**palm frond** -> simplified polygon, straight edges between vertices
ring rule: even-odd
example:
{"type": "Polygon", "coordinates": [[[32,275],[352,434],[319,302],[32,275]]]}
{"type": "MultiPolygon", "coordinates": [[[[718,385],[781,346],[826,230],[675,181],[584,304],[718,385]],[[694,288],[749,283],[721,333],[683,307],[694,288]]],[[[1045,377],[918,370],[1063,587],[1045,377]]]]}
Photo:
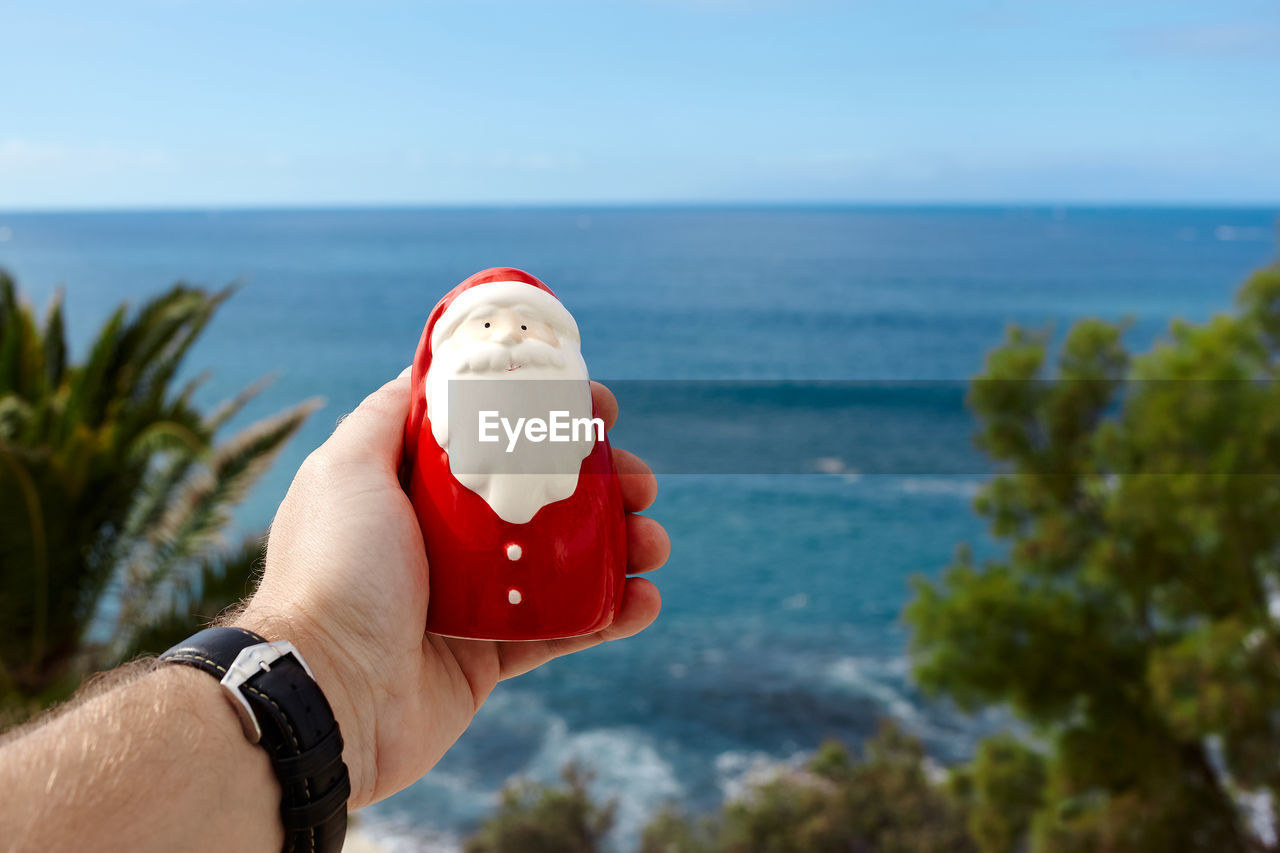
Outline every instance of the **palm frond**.
{"type": "Polygon", "coordinates": [[[189,556],[193,548],[210,534],[216,532],[227,520],[225,513],[231,504],[236,503],[267,469],[280,449],[301,426],[308,416],[324,404],[321,398],[312,398],[286,411],[252,424],[218,447],[208,466],[209,479],[201,486],[193,489],[186,501],[180,502],[180,511],[173,528],[174,555],[189,556]]]}
{"type": "Polygon", "coordinates": [[[206,626],[227,609],[249,595],[265,561],[266,535],[247,537],[233,550],[202,560],[193,589],[185,591],[173,590],[162,606],[155,608],[149,619],[129,626],[117,653],[118,660],[127,660],[146,654],[158,654],[180,642],[198,628],[206,626]]]}
{"type": "Polygon", "coordinates": [[[120,335],[125,323],[127,307],[122,304],[109,318],[99,332],[91,346],[86,362],[73,377],[69,402],[65,412],[64,427],[60,434],[53,437],[54,441],[66,440],[68,433],[78,425],[93,427],[101,425],[106,407],[104,402],[112,385],[109,378],[117,357],[120,335]]]}
{"type": "Polygon", "coordinates": [[[165,515],[178,499],[182,487],[194,470],[208,455],[206,437],[196,435],[181,425],[169,421],[151,425],[136,441],[129,453],[136,458],[150,461],[148,475],[136,491],[119,536],[116,563],[122,566],[131,565],[141,558],[136,552],[148,550],[154,544],[155,534],[165,515]]]}
{"type": "Polygon", "coordinates": [[[19,300],[13,282],[6,278],[0,284],[0,394],[15,394],[27,400],[39,400],[47,388],[43,365],[44,359],[34,315],[30,308],[19,300]]]}
{"type": "Polygon", "coordinates": [[[45,379],[49,389],[57,389],[61,384],[66,367],[67,349],[65,337],[65,325],[63,308],[64,294],[60,288],[55,294],[48,308],[42,338],[45,379]]]}
{"type": "Polygon", "coordinates": [[[29,428],[34,414],[31,405],[15,395],[0,396],[0,442],[10,441],[16,443],[29,428]]]}
{"type": "MultiPolygon", "coordinates": [[[[45,653],[49,624],[50,576],[47,528],[44,509],[35,480],[20,457],[4,444],[0,444],[0,483],[10,484],[6,492],[17,496],[20,512],[7,513],[0,536],[0,545],[6,560],[21,560],[28,568],[31,582],[26,585],[30,626],[28,662],[41,660],[45,653]]],[[[5,575],[11,570],[6,566],[5,575]]]]}
{"type": "Polygon", "coordinates": [[[129,367],[134,374],[132,384],[135,395],[144,396],[153,407],[161,405],[169,386],[194,342],[203,331],[216,311],[231,294],[231,287],[210,295],[197,289],[176,288],[168,294],[154,301],[143,309],[136,339],[128,337],[129,342],[134,345],[129,367]]]}
{"type": "Polygon", "coordinates": [[[244,409],[244,407],[274,382],[276,378],[274,374],[269,374],[256,381],[233,397],[219,404],[204,422],[211,435],[215,433],[244,409]]]}
{"type": "Polygon", "coordinates": [[[155,525],[145,564],[132,563],[116,628],[117,639],[127,635],[127,624],[135,621],[148,622],[147,609],[156,598],[156,591],[166,586],[179,592],[192,581],[190,574],[181,572],[181,567],[206,557],[209,549],[217,546],[220,533],[229,521],[229,511],[269,467],[278,452],[311,413],[324,404],[322,400],[310,399],[288,410],[247,427],[216,450],[207,465],[193,470],[182,490],[155,525]]]}

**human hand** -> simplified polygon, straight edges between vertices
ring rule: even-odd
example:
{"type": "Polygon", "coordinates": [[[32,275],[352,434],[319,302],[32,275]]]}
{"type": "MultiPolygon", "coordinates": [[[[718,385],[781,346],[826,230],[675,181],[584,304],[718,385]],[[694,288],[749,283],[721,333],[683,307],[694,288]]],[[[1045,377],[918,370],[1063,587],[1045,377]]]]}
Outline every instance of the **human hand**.
{"type": "MultiPolygon", "coordinates": [[[[561,640],[509,643],[449,638],[424,633],[429,594],[429,574],[422,534],[412,506],[397,477],[410,395],[408,377],[403,375],[369,396],[301,466],[271,526],[264,579],[237,623],[270,639],[290,639],[311,667],[340,724],[352,786],[349,808],[355,809],[392,795],[424,775],[459,737],[498,681],[526,672],[556,657],[640,632],[657,618],[661,596],[652,582],[628,577],[619,614],[610,626],[595,634],[561,640]]],[[[668,536],[659,523],[635,513],[648,507],[656,495],[656,478],[634,454],[614,448],[626,516],[629,574],[661,567],[671,550],[668,536]]],[[[593,401],[608,430],[617,420],[617,401],[604,385],[592,382],[593,401]]]]}

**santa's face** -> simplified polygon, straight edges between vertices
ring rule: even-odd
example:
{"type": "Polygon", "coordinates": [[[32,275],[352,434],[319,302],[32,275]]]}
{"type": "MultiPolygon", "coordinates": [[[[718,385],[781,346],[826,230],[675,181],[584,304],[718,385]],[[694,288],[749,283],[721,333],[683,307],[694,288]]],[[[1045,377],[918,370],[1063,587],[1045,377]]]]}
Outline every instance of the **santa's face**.
{"type": "Polygon", "coordinates": [[[561,445],[538,444],[513,453],[496,444],[477,445],[466,431],[475,429],[480,411],[497,409],[512,422],[522,417],[546,419],[552,409],[568,413],[569,418],[591,418],[592,410],[587,368],[575,338],[562,338],[552,322],[531,305],[511,301],[472,305],[434,349],[423,389],[435,442],[449,453],[451,469],[461,484],[481,495],[502,518],[522,524],[542,506],[573,494],[580,465],[594,445],[590,440],[561,445]],[[571,381],[461,384],[450,390],[451,380],[575,380],[571,381]],[[461,443],[451,441],[453,430],[461,431],[461,443]]]}
{"type": "Polygon", "coordinates": [[[444,359],[446,371],[460,378],[525,378],[510,375],[531,368],[547,368],[557,370],[565,366],[564,348],[547,322],[535,320],[510,308],[500,308],[460,325],[456,331],[442,342],[433,357],[433,371],[438,359],[444,359]]]}
{"type": "Polygon", "coordinates": [[[427,373],[424,392],[435,435],[442,448],[447,449],[448,383],[452,380],[475,379],[543,379],[588,381],[587,369],[575,340],[562,341],[552,324],[532,306],[523,304],[487,303],[473,307],[433,351],[431,365],[427,373]]]}
{"type": "Polygon", "coordinates": [[[454,351],[467,351],[468,355],[460,366],[478,373],[503,371],[513,372],[526,366],[563,365],[563,359],[551,351],[562,349],[559,339],[549,323],[539,317],[527,305],[504,306],[495,305],[471,312],[447,340],[447,349],[454,351]],[[505,365],[502,357],[507,356],[505,365]]]}

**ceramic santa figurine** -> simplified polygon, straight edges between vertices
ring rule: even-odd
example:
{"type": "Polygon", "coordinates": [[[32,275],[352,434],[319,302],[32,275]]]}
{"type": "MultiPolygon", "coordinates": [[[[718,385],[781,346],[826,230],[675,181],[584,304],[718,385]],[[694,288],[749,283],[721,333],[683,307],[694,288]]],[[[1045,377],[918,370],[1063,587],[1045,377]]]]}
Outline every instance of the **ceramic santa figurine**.
{"type": "Polygon", "coordinates": [[[610,446],[593,405],[576,322],[550,289],[531,274],[511,268],[492,268],[469,277],[441,299],[429,316],[412,365],[411,406],[404,439],[407,487],[424,535],[430,571],[430,602],[426,630],[447,636],[500,640],[550,639],[592,633],[610,624],[618,610],[625,579],[626,540],[624,513],[610,446]]]}

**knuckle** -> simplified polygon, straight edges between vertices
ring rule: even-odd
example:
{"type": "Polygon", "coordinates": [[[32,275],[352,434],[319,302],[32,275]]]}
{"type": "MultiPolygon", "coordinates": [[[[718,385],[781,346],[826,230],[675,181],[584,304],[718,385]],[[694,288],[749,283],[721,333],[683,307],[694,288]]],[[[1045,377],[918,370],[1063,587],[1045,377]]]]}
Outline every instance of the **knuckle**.
{"type": "Polygon", "coordinates": [[[401,389],[394,386],[385,386],[366,397],[351,415],[358,417],[371,414],[382,416],[388,416],[399,413],[404,407],[401,398],[401,389]]]}
{"type": "Polygon", "coordinates": [[[299,468],[296,479],[301,481],[305,485],[319,485],[327,481],[332,475],[334,464],[331,454],[326,452],[324,444],[309,453],[299,468]]]}

